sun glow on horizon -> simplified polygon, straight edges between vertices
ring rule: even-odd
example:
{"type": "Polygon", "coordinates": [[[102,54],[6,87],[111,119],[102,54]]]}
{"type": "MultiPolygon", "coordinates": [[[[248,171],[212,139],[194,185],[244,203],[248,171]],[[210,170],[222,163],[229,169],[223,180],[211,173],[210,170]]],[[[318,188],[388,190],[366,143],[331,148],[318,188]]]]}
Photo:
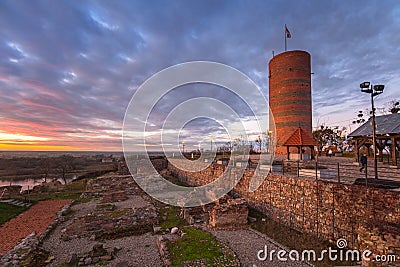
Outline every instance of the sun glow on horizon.
{"type": "Polygon", "coordinates": [[[47,141],[48,139],[49,138],[35,136],[25,135],[19,134],[9,133],[2,131],[0,131],[0,139],[2,143],[6,141],[7,142],[18,142],[23,141],[21,142],[38,141],[47,141]]]}
{"type": "Polygon", "coordinates": [[[69,146],[65,146],[61,145],[60,146],[54,145],[37,145],[17,144],[1,144],[0,142],[0,151],[76,151],[83,150],[78,148],[69,146]]]}

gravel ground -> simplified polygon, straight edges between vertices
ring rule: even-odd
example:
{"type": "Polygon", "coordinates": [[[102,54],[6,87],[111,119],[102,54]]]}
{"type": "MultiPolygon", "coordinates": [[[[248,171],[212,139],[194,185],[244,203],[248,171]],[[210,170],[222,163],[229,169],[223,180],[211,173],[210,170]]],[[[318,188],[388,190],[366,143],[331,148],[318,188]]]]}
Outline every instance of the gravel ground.
{"type": "Polygon", "coordinates": [[[152,206],[152,205],[140,196],[136,196],[136,195],[134,196],[130,196],[129,199],[128,199],[124,201],[111,203],[115,205],[116,205],[116,207],[120,209],[129,208],[144,208],[152,206]]]}
{"type": "MultiPolygon", "coordinates": [[[[114,259],[106,266],[120,266],[118,267],[128,266],[153,267],[162,266],[161,260],[156,243],[156,237],[149,233],[138,236],[131,236],[113,240],[107,240],[104,242],[93,241],[88,238],[76,238],[66,241],[61,240],[61,231],[65,226],[69,224],[74,217],[78,217],[93,212],[97,204],[96,200],[91,202],[75,205],[70,208],[76,212],[69,220],[58,225],[56,228],[44,242],[42,248],[50,252],[50,256],[56,257],[48,266],[57,266],[69,260],[71,254],[76,253],[78,256],[90,252],[95,244],[102,244],[108,251],[112,251],[116,247],[121,248],[114,259]]],[[[145,207],[151,205],[139,196],[135,196],[123,202],[114,203],[120,208],[145,207]]]]}
{"type": "Polygon", "coordinates": [[[257,255],[258,251],[264,249],[264,246],[267,246],[268,255],[271,250],[277,251],[283,249],[287,251],[289,250],[285,248],[277,245],[271,242],[269,238],[262,234],[258,232],[251,230],[214,230],[210,232],[219,240],[227,244],[236,254],[241,262],[241,266],[248,267],[271,266],[280,266],[284,267],[289,266],[302,266],[306,267],[311,265],[304,262],[298,262],[288,261],[284,262],[280,261],[276,258],[276,253],[274,254],[273,261],[265,260],[267,261],[262,261],[258,260],[257,255]]]}
{"type": "MultiPolygon", "coordinates": [[[[59,224],[55,229],[44,242],[42,248],[50,252],[50,255],[55,257],[54,261],[47,266],[57,266],[67,261],[71,253],[88,253],[97,242],[91,241],[87,238],[77,238],[66,241],[61,240],[61,231],[66,225],[70,223],[71,217],[70,220],[59,224]]],[[[87,214],[95,209],[96,204],[93,200],[92,202],[74,205],[70,208],[76,213],[72,216],[74,217],[81,216],[87,214]]]]}
{"type": "Polygon", "coordinates": [[[162,262],[160,257],[156,243],[156,237],[149,233],[139,236],[134,236],[122,238],[120,239],[107,241],[107,246],[116,247],[121,247],[122,249],[116,254],[116,259],[106,266],[114,267],[119,266],[134,266],[153,267],[162,266],[162,262]]]}

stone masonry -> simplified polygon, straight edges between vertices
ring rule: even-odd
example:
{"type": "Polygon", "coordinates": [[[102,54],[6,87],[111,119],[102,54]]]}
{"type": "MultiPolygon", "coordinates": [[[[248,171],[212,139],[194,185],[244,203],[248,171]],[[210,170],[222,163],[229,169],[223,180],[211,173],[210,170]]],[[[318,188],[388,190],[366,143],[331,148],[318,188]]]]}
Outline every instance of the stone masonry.
{"type": "Polygon", "coordinates": [[[225,229],[230,228],[232,229],[243,228],[247,226],[248,208],[246,201],[241,198],[236,199],[228,199],[226,203],[215,205],[213,209],[209,213],[210,216],[209,221],[210,226],[214,228],[225,229]]]}
{"type": "MultiPolygon", "coordinates": [[[[340,238],[345,238],[350,248],[362,250],[366,247],[375,254],[394,254],[399,253],[400,247],[400,192],[374,188],[370,188],[360,185],[348,185],[325,181],[273,174],[269,174],[259,188],[253,192],[249,192],[249,182],[253,176],[253,172],[246,170],[241,180],[234,188],[231,193],[246,200],[249,205],[261,211],[270,217],[289,226],[294,229],[327,239],[334,243],[340,238]]],[[[199,172],[185,172],[171,165],[169,169],[174,176],[193,186],[204,185],[214,180],[225,171],[226,166],[216,165],[199,172]]]]}

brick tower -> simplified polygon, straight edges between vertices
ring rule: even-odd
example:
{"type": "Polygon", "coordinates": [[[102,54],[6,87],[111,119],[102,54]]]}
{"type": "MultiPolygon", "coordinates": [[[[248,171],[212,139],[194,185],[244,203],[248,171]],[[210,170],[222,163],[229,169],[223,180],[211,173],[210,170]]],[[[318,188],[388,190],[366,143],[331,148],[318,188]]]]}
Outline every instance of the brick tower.
{"type": "Polygon", "coordinates": [[[297,51],[288,51],[277,55],[270,60],[269,65],[269,103],[275,121],[277,142],[276,155],[283,155],[287,154],[287,148],[282,146],[285,142],[299,127],[307,134],[312,136],[312,111],[311,88],[311,61],[309,52],[295,50],[297,51]]]}

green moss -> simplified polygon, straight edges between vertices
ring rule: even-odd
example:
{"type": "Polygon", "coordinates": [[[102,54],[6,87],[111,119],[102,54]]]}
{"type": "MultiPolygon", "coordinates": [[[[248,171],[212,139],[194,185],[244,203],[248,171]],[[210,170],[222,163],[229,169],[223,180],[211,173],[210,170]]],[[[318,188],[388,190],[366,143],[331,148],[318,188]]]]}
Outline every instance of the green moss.
{"type": "Polygon", "coordinates": [[[55,192],[53,193],[38,193],[40,194],[30,196],[30,200],[36,201],[51,200],[64,200],[68,199],[73,200],[77,200],[79,199],[82,192],[55,192]]]}
{"type": "Polygon", "coordinates": [[[77,200],[76,198],[73,204],[75,205],[79,204],[86,203],[90,202],[92,199],[88,198],[80,198],[80,196],[77,200]]]}
{"type": "Polygon", "coordinates": [[[224,255],[221,251],[221,247],[215,237],[210,234],[199,229],[193,228],[184,228],[183,230],[186,234],[180,239],[174,242],[167,243],[167,247],[170,254],[172,265],[179,265],[186,261],[191,261],[203,259],[207,262],[213,262],[213,259],[224,255]]]}
{"type": "Polygon", "coordinates": [[[0,203],[0,225],[1,225],[14,217],[21,213],[27,209],[26,207],[20,207],[4,203],[0,203]]]}
{"type": "Polygon", "coordinates": [[[181,208],[174,206],[165,206],[167,207],[160,208],[159,213],[162,221],[160,225],[162,229],[166,229],[174,227],[177,227],[186,225],[186,221],[179,217],[181,208]],[[164,221],[162,218],[165,213],[167,217],[164,221]]]}
{"type": "Polygon", "coordinates": [[[123,209],[122,209],[106,212],[105,211],[104,216],[107,218],[117,218],[121,217],[127,213],[129,209],[127,208],[123,209]]]}

